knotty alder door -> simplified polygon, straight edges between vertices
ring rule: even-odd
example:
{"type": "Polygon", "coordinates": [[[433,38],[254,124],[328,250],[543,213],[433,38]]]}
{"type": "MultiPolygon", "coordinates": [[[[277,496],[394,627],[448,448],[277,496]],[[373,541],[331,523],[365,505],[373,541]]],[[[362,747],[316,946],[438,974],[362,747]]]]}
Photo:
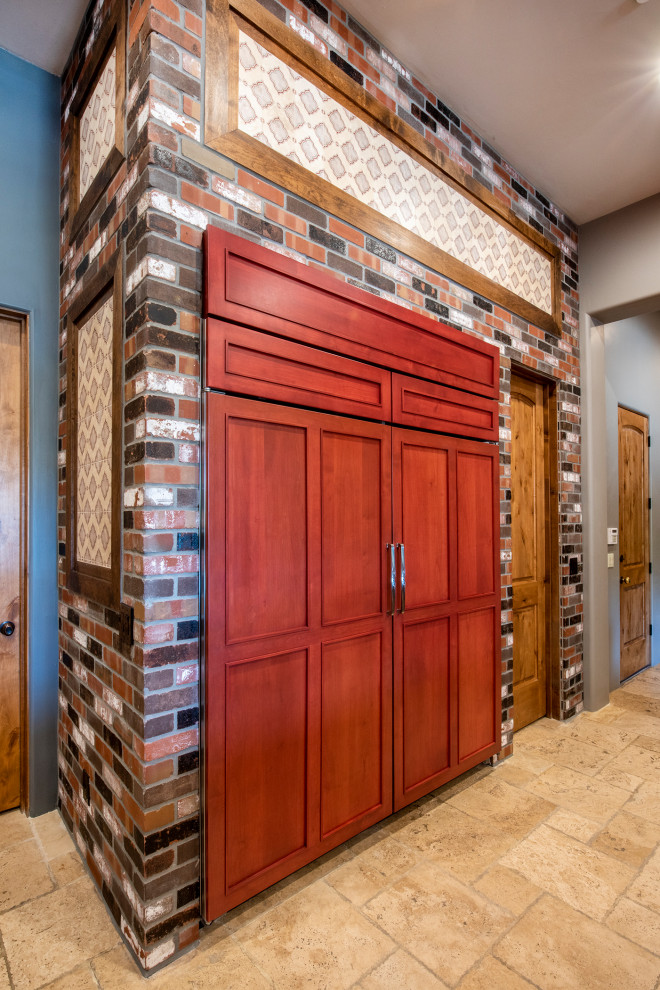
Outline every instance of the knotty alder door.
{"type": "Polygon", "coordinates": [[[620,590],[620,677],[621,681],[650,664],[649,594],[649,546],[648,417],[620,406],[618,410],[619,486],[620,590]]]}
{"type": "Polygon", "coordinates": [[[494,547],[497,535],[494,494],[497,478],[497,447],[211,393],[207,398],[208,435],[206,740],[206,917],[212,918],[493,753],[497,749],[495,663],[499,591],[494,547]]]}

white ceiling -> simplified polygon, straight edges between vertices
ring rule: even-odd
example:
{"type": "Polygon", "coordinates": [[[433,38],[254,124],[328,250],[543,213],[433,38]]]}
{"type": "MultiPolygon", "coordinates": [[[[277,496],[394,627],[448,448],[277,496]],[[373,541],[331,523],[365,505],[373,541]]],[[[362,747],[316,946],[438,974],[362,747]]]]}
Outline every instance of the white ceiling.
{"type": "MultiPolygon", "coordinates": [[[[534,185],[579,224],[660,192],[660,0],[526,0],[342,0],[344,7],[534,185]]],[[[0,46],[56,74],[61,72],[88,0],[0,0],[0,46]]]]}

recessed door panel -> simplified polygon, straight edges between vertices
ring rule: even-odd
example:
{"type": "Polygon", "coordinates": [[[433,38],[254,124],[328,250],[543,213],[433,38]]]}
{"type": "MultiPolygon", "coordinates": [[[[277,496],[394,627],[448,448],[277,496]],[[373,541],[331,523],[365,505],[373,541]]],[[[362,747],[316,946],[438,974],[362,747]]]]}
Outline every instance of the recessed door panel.
{"type": "Polygon", "coordinates": [[[650,544],[649,540],[648,417],[619,406],[618,415],[619,475],[620,597],[620,679],[624,680],[650,663],[649,606],[649,574],[650,544]]]}
{"type": "Polygon", "coordinates": [[[498,698],[495,688],[495,654],[494,649],[496,630],[495,626],[496,610],[490,608],[458,615],[458,755],[459,763],[481,750],[492,746],[496,740],[494,699],[498,698]]]}
{"type": "Polygon", "coordinates": [[[493,510],[494,500],[494,457],[490,448],[491,453],[457,451],[456,460],[458,582],[458,598],[463,599],[494,593],[495,588],[494,559],[495,523],[493,510]]]}
{"type": "Polygon", "coordinates": [[[297,652],[228,664],[226,670],[226,872],[228,889],[304,848],[307,840],[308,660],[307,651],[297,652]]]}
{"type": "Polygon", "coordinates": [[[232,536],[227,545],[227,574],[231,576],[226,589],[227,611],[227,641],[231,643],[298,629],[306,625],[308,616],[307,590],[308,580],[307,485],[307,430],[286,421],[274,422],[232,415],[227,420],[226,461],[227,490],[226,497],[227,531],[232,536]]]}
{"type": "Polygon", "coordinates": [[[389,774],[385,771],[391,757],[383,749],[384,742],[389,741],[389,732],[384,733],[384,717],[390,718],[389,708],[385,713],[383,707],[389,697],[390,656],[383,656],[383,637],[380,633],[324,644],[322,650],[321,695],[321,832],[323,837],[352,821],[385,804],[391,810],[391,795],[384,793],[384,787],[390,787],[389,774]]]}

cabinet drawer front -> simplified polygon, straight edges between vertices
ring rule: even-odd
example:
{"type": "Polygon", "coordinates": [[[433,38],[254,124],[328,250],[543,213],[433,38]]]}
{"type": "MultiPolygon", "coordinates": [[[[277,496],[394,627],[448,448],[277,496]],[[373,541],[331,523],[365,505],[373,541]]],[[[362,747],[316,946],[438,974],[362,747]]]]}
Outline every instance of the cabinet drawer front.
{"type": "Polygon", "coordinates": [[[392,380],[392,416],[394,423],[487,440],[496,440],[498,436],[498,405],[496,400],[474,395],[425,381],[393,373],[392,380]]]}
{"type": "Polygon", "coordinates": [[[207,385],[211,388],[381,420],[390,418],[390,373],[382,369],[310,347],[209,318],[207,330],[207,385]]]}

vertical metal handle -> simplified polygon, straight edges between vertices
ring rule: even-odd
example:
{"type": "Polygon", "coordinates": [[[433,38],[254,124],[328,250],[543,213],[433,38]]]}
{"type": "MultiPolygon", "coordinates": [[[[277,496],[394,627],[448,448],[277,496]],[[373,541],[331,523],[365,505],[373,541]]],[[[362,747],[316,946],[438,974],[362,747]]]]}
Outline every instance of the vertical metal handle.
{"type": "Polygon", "coordinates": [[[405,556],[405,548],[403,543],[397,544],[400,555],[400,585],[401,591],[400,612],[402,615],[405,611],[406,599],[406,579],[405,556]]]}
{"type": "Polygon", "coordinates": [[[389,568],[390,572],[389,577],[389,603],[387,611],[387,615],[394,615],[396,600],[396,571],[395,548],[394,544],[387,543],[386,547],[389,554],[389,568]]]}

